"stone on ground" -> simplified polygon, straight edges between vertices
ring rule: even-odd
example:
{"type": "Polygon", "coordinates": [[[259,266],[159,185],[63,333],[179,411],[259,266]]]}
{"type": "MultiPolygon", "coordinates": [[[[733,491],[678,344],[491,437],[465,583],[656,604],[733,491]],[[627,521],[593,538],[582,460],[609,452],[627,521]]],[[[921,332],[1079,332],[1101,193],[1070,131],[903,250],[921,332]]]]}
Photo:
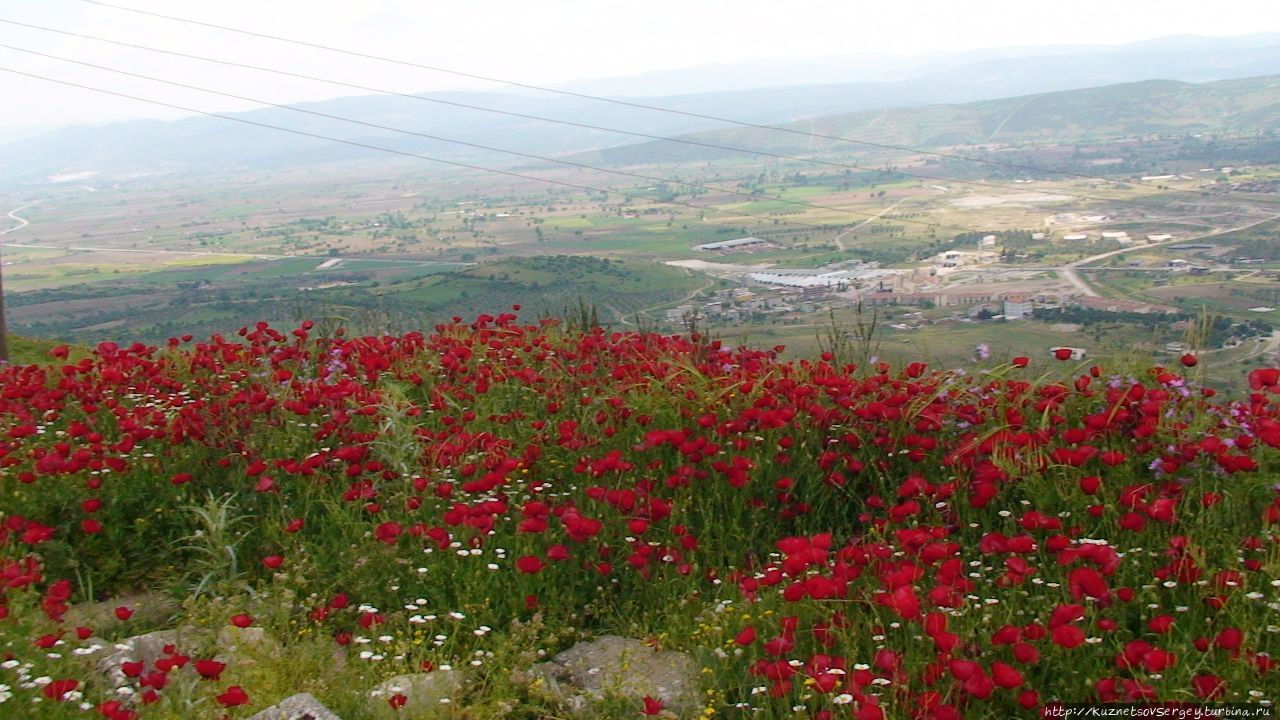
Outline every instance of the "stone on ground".
{"type": "Polygon", "coordinates": [[[369,693],[371,705],[378,709],[388,708],[390,699],[397,695],[402,695],[407,699],[401,711],[407,717],[427,716],[433,710],[439,710],[444,701],[452,701],[462,687],[460,673],[452,670],[436,670],[431,672],[395,676],[381,683],[369,693]]]}
{"type": "Polygon", "coordinates": [[[218,654],[220,658],[242,665],[252,665],[255,657],[277,656],[281,649],[279,643],[273,638],[267,635],[263,628],[255,626],[242,628],[228,625],[219,629],[217,637],[218,654]]]}
{"type": "Polygon", "coordinates": [[[164,647],[168,645],[178,646],[180,634],[174,630],[161,630],[123,639],[115,643],[93,640],[91,642],[104,645],[103,656],[98,662],[98,670],[116,688],[132,682],[124,673],[123,666],[125,662],[143,662],[148,670],[154,669],[155,662],[165,657],[164,647]]]}
{"type": "Polygon", "coordinates": [[[639,702],[646,696],[661,700],[665,708],[677,714],[688,713],[699,705],[696,664],[689,655],[675,651],[658,651],[641,641],[612,635],[605,635],[595,640],[578,644],[554,657],[552,661],[534,666],[533,673],[546,681],[549,692],[559,696],[572,707],[582,707],[586,699],[598,699],[609,693],[639,702]]]}
{"type": "Polygon", "coordinates": [[[338,716],[322,704],[319,700],[309,693],[300,693],[289,697],[274,706],[268,708],[252,716],[247,720],[342,720],[338,716]]]}
{"type": "Polygon", "coordinates": [[[123,595],[103,602],[82,603],[71,606],[63,621],[69,626],[82,626],[91,628],[98,636],[111,636],[127,628],[144,629],[169,626],[171,619],[181,611],[181,604],[172,597],[164,593],[147,592],[123,595]],[[133,612],[128,620],[122,621],[115,615],[118,607],[127,607],[133,612]]]}

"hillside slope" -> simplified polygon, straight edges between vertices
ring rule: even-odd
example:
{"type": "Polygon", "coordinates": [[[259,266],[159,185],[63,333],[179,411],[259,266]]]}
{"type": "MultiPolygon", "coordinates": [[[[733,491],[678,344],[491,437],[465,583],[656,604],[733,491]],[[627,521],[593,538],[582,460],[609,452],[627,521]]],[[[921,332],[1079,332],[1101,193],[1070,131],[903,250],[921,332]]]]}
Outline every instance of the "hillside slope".
{"type": "MultiPolygon", "coordinates": [[[[1241,133],[1270,133],[1280,128],[1280,76],[1271,76],[1196,84],[1172,81],[1151,81],[968,103],[830,115],[785,125],[793,130],[899,146],[933,148],[996,143],[1056,142],[1067,143],[1104,140],[1154,134],[1241,133]]],[[[714,144],[761,149],[779,153],[866,152],[866,147],[825,139],[753,129],[734,129],[692,134],[689,138],[714,144]]],[[[610,148],[580,158],[620,164],[722,157],[728,153],[686,145],[652,142],[610,148]]]]}
{"type": "MultiPolygon", "coordinates": [[[[862,70],[841,71],[842,59],[775,60],[755,61],[736,68],[677,70],[642,78],[605,81],[568,86],[604,95],[624,95],[637,103],[758,123],[786,123],[809,117],[945,103],[959,103],[1160,78],[1194,82],[1280,73],[1280,42],[1274,34],[1234,38],[1172,38],[1117,47],[1010,48],[915,59],[880,57],[861,60],[862,70]]],[[[61,173],[99,172],[105,178],[140,173],[278,168],[387,157],[385,153],[215,118],[196,117],[172,122],[140,121],[68,128],[0,145],[0,182],[36,182],[61,173]]],[[[375,124],[537,154],[583,152],[632,142],[624,135],[466,109],[462,104],[662,136],[716,129],[724,124],[706,119],[609,104],[583,98],[526,93],[477,91],[422,94],[429,102],[391,95],[368,95],[297,104],[301,108],[375,124]]],[[[511,162],[508,156],[278,109],[233,113],[236,118],[410,152],[456,159],[511,162]]],[[[946,133],[938,137],[908,125],[902,134],[923,143],[950,142],[946,133]]],[[[851,119],[851,130],[862,127],[851,119]]]]}

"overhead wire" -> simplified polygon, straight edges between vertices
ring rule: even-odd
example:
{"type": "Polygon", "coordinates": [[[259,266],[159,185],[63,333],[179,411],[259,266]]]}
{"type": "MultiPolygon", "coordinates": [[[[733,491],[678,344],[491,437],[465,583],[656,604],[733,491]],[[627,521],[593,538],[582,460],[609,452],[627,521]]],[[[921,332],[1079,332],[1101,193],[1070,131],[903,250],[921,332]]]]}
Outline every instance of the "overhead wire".
{"type": "Polygon", "coordinates": [[[772,223],[782,223],[819,230],[841,229],[837,225],[820,225],[799,221],[695,204],[677,200],[660,200],[630,192],[526,174],[406,151],[257,121],[241,117],[193,108],[182,105],[46,76],[1,66],[0,71],[30,78],[91,91],[201,115],[222,119],[243,124],[341,144],[493,174],[601,193],[608,193],[635,200],[683,206],[706,212],[712,212],[757,219],[772,223]]]}
{"type": "Polygon", "coordinates": [[[550,87],[394,58],[308,41],[120,5],[100,0],[79,0],[85,3],[141,15],[315,49],[466,78],[633,108],[673,114],[745,127],[898,151],[1041,173],[1049,173],[1081,179],[1115,181],[1107,178],[1074,172],[980,158],[891,144],[873,142],[718,116],[550,87]]]}
{"type": "Polygon", "coordinates": [[[686,187],[705,192],[713,192],[737,196],[752,201],[767,200],[788,205],[853,215],[873,219],[922,225],[932,229],[944,229],[965,232],[978,232],[972,229],[933,222],[897,217],[885,218],[883,214],[871,213],[770,195],[752,193],[682,180],[596,166],[564,159],[497,147],[418,131],[400,128],[217,90],[128,71],[103,65],[0,43],[1,48],[168,85],[337,121],[468,147],[608,174],[686,187]]]}
{"type": "MultiPolygon", "coordinates": [[[[1003,190],[1017,189],[999,183],[912,172],[892,167],[877,167],[735,146],[683,137],[674,137],[617,128],[535,114],[482,106],[428,95],[407,93],[302,73],[117,40],[96,35],[74,32],[0,17],[0,23],[154,53],[261,72],[418,101],[537,121],[612,133],[661,142],[666,142],[843,169],[913,178],[920,180],[1003,190]]],[[[1090,201],[1142,205],[1128,200],[1089,195],[1056,188],[1054,194],[1090,201]]],[[[1113,178],[1076,174],[1080,178],[1109,183],[1119,182],[1113,178]]],[[[900,148],[918,154],[932,154],[930,150],[900,148]]],[[[1041,167],[1043,172],[1056,172],[1041,167]]],[[[825,137],[815,134],[811,137],[825,137]]]]}

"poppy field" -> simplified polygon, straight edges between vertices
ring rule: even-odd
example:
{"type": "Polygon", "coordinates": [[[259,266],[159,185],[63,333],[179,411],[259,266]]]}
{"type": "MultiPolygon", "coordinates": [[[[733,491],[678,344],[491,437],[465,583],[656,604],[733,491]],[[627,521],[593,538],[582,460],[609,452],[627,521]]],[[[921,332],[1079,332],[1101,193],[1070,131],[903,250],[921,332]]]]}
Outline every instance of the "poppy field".
{"type": "Polygon", "coordinates": [[[730,348],[708,338],[572,328],[553,320],[522,322],[514,312],[439,325],[429,332],[377,337],[258,325],[206,340],[174,338],[164,347],[103,345],[74,363],[60,346],[47,363],[0,368],[0,716],[24,718],[244,718],[304,689],[346,718],[645,717],[928,719],[1038,717],[1055,702],[1270,702],[1280,691],[1280,369],[1253,370],[1248,395],[1227,397],[1201,385],[1195,356],[1169,367],[1111,369],[1060,356],[994,359],[964,369],[894,366],[833,355],[793,359],[782,349],[730,348]],[[578,641],[610,633],[688,654],[697,665],[697,705],[678,708],[658,698],[608,697],[594,709],[564,707],[527,669],[578,641]],[[177,626],[195,629],[153,661],[125,663],[119,683],[103,676],[95,663],[122,638],[177,626]],[[446,669],[462,680],[425,715],[397,693],[369,702],[368,688],[389,677],[446,669]],[[230,654],[215,636],[260,627],[268,650],[230,654]],[[141,593],[169,598],[173,609],[159,618],[131,604],[141,593]],[[84,625],[79,605],[111,608],[106,623],[84,625]]]}

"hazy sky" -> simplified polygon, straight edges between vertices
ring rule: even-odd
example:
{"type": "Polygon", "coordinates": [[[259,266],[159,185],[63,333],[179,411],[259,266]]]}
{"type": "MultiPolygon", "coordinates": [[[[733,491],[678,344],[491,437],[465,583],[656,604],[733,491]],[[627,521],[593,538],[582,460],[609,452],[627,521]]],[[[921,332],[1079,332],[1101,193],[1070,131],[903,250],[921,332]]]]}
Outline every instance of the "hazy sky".
{"type": "MultiPolygon", "coordinates": [[[[233,0],[109,0],[122,5],[487,75],[545,84],[752,58],[870,53],[915,54],[948,50],[1019,45],[1115,44],[1176,34],[1230,35],[1280,30],[1276,0],[1223,0],[1209,4],[1187,0],[875,0],[645,0],[625,3],[607,0],[233,0]]],[[[404,92],[478,86],[456,78],[175,23],[74,0],[0,0],[0,17],[129,42],[264,65],[404,92]]],[[[288,80],[0,24],[0,42],[240,94],[286,102],[356,94],[330,85],[288,80]]],[[[0,73],[0,130],[143,117],[172,118],[181,113],[0,73]]],[[[0,48],[0,66],[211,110],[239,110],[249,106],[194,92],[177,90],[0,48]]]]}

